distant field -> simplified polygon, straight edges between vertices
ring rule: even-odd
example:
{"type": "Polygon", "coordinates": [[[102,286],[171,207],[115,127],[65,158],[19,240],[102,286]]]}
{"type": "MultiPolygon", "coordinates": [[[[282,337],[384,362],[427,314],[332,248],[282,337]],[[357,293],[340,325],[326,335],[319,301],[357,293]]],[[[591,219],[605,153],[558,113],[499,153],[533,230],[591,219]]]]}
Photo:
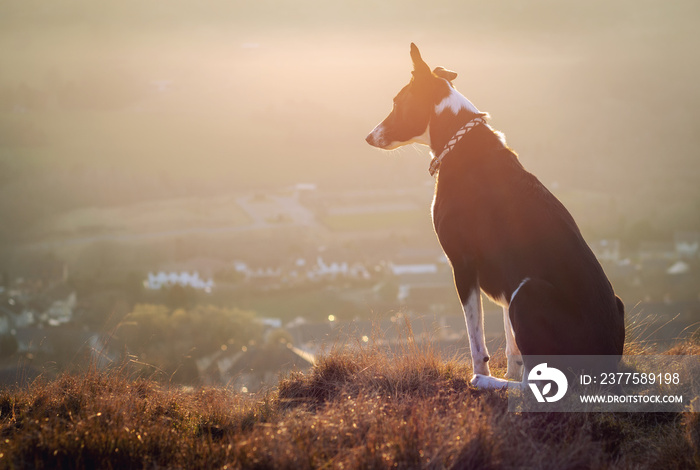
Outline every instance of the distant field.
{"type": "Polygon", "coordinates": [[[329,215],[322,218],[322,222],[330,229],[336,231],[354,231],[377,230],[385,230],[407,228],[419,227],[429,222],[429,216],[425,211],[413,210],[408,211],[384,212],[373,212],[329,215]]]}
{"type": "Polygon", "coordinates": [[[233,197],[220,197],[216,198],[187,198],[152,201],[116,207],[85,207],[54,216],[45,223],[44,230],[47,237],[79,237],[99,235],[107,233],[117,235],[145,234],[181,230],[191,228],[214,228],[244,226],[251,223],[250,217],[238,206],[233,197]]]}

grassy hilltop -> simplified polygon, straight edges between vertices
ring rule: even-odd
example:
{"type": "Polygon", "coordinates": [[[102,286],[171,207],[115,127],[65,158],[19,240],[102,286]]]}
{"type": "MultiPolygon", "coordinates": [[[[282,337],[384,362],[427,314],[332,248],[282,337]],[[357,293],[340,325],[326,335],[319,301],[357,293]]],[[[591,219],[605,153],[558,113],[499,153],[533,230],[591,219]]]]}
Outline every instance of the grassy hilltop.
{"type": "MultiPolygon", "coordinates": [[[[61,377],[53,381],[38,380],[25,390],[0,391],[0,468],[90,468],[113,469],[170,468],[551,468],[696,468],[700,463],[700,416],[692,413],[607,413],[603,414],[545,413],[519,414],[508,412],[505,393],[477,391],[467,383],[472,371],[462,362],[440,360],[432,351],[409,341],[403,350],[391,354],[376,347],[334,351],[320,358],[308,375],[294,374],[281,380],[276,390],[257,395],[241,395],[222,388],[171,389],[146,379],[130,379],[124,371],[61,377]]],[[[688,340],[667,351],[671,354],[700,354],[700,344],[688,340]]],[[[496,375],[504,373],[505,360],[501,350],[493,358],[492,369],[496,375]]]]}

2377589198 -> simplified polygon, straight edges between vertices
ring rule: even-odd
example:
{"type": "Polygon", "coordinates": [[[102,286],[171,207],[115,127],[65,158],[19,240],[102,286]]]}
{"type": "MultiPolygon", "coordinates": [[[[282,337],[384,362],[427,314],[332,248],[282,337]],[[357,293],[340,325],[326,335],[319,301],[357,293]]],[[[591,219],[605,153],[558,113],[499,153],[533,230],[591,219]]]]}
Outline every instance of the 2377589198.
{"type": "Polygon", "coordinates": [[[593,376],[584,374],[580,376],[580,384],[585,385],[595,384],[606,385],[644,385],[648,384],[671,385],[676,385],[680,384],[680,377],[679,373],[658,373],[618,372],[616,373],[602,373],[597,376],[593,376]]]}

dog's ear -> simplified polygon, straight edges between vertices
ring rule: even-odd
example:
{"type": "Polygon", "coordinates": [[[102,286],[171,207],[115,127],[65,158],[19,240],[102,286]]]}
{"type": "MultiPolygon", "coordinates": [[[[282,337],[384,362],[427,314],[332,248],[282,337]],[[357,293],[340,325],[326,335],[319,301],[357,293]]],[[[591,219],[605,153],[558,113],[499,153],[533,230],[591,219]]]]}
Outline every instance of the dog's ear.
{"type": "Polygon", "coordinates": [[[424,62],[417,47],[414,43],[411,43],[411,48],[410,53],[414,68],[413,72],[414,76],[425,76],[431,74],[429,66],[424,62]]]}
{"type": "Polygon", "coordinates": [[[434,72],[432,73],[441,78],[443,78],[451,82],[452,80],[456,79],[458,74],[455,72],[449,70],[443,69],[445,68],[438,66],[440,67],[436,67],[433,71],[434,72]]]}

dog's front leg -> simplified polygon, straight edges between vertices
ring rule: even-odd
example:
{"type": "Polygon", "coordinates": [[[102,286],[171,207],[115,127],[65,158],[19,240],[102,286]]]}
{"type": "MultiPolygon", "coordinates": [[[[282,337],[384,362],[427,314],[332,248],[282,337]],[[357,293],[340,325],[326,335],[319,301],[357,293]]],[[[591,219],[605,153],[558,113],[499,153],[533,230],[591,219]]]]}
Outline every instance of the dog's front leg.
{"type": "Polygon", "coordinates": [[[485,341],[484,324],[481,298],[481,294],[476,274],[470,270],[462,268],[454,267],[454,279],[463,308],[468,332],[473,369],[474,374],[486,375],[490,375],[489,365],[488,367],[489,355],[485,341]]]}
{"type": "Polygon", "coordinates": [[[521,354],[516,343],[512,326],[509,315],[509,310],[507,306],[503,307],[504,321],[504,326],[506,342],[507,371],[505,377],[510,380],[520,380],[522,371],[523,364],[521,354]]]}

